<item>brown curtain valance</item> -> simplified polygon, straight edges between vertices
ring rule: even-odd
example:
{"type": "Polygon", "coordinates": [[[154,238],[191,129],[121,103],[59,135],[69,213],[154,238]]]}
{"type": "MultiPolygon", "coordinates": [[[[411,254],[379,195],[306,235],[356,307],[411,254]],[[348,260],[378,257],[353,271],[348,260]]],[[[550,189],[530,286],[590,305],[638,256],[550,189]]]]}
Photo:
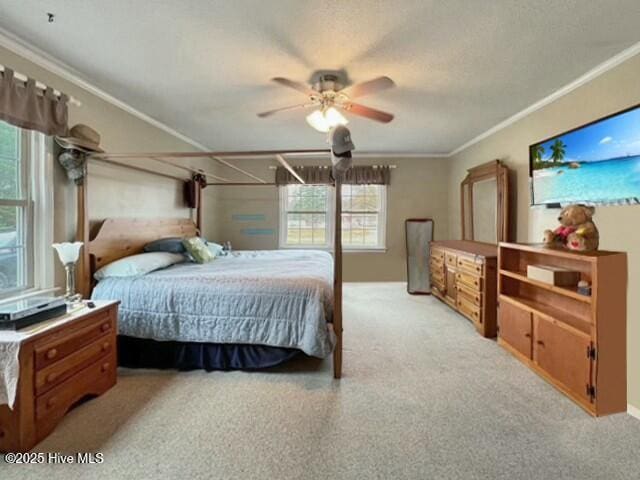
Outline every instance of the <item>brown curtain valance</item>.
{"type": "MultiPolygon", "coordinates": [[[[302,167],[294,167],[294,169],[307,184],[333,184],[333,180],[331,176],[331,171],[330,167],[318,166],[306,166],[302,167]]],[[[285,167],[277,167],[275,183],[278,185],[298,184],[300,183],[285,167]]]]}
{"type": "Polygon", "coordinates": [[[63,94],[56,96],[52,88],[48,87],[43,91],[37,88],[35,79],[29,78],[26,83],[15,78],[13,70],[5,67],[0,79],[0,119],[19,127],[38,131],[48,135],[56,135],[63,136],[67,134],[68,126],[68,96],[63,94]]]}
{"type": "MultiPolygon", "coordinates": [[[[346,171],[342,184],[369,184],[388,185],[390,182],[390,168],[387,166],[355,166],[346,171]]],[[[296,172],[307,184],[333,184],[333,180],[331,176],[331,168],[322,166],[306,166],[304,167],[294,167],[296,172]]],[[[276,176],[275,183],[278,185],[299,184],[300,183],[288,170],[283,167],[276,168],[276,176]]]]}

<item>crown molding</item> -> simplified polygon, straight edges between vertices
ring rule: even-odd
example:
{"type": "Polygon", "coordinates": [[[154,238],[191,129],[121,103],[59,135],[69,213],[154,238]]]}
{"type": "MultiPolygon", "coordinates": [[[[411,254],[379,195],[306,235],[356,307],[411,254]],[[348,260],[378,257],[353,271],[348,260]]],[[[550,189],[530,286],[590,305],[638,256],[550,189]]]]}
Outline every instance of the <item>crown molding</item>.
{"type": "Polygon", "coordinates": [[[84,78],[77,70],[22,39],[5,29],[0,27],[0,45],[8,50],[46,70],[83,89],[89,93],[115,106],[145,122],[169,134],[201,151],[207,151],[211,149],[167,125],[155,119],[99,88],[84,78]]]}
{"type": "MultiPolygon", "coordinates": [[[[91,94],[115,106],[149,124],[189,144],[198,150],[207,151],[211,149],[165,124],[136,109],[127,103],[114,97],[85,79],[77,70],[22,39],[5,29],[0,27],[0,46],[3,47],[79,87],[91,94]]],[[[357,152],[357,156],[367,158],[383,157],[408,158],[450,158],[555,101],[640,53],[640,41],[595,67],[578,78],[549,95],[492,127],[448,153],[414,152],[403,153],[383,152],[357,152]]]]}
{"type": "Polygon", "coordinates": [[[446,157],[451,157],[486,138],[511,125],[538,110],[564,96],[583,85],[589,82],[617,66],[636,55],[640,53],[640,42],[638,42],[595,67],[576,79],[553,93],[503,121],[450,152],[446,157]]]}

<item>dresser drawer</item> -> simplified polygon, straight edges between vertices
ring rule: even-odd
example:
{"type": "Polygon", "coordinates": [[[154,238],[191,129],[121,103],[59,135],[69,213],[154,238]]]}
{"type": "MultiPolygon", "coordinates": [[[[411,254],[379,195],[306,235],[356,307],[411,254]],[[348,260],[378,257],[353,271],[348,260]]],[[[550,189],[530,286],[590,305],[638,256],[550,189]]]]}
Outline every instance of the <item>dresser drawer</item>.
{"type": "Polygon", "coordinates": [[[459,312],[470,319],[477,324],[481,323],[480,307],[466,300],[463,296],[459,296],[456,301],[456,306],[459,312]]]}
{"type": "Polygon", "coordinates": [[[443,250],[436,248],[432,248],[431,251],[430,256],[432,261],[443,264],[445,259],[445,254],[443,250]]]}
{"type": "Polygon", "coordinates": [[[441,275],[444,275],[444,270],[445,268],[443,263],[436,263],[432,260],[430,263],[430,268],[431,272],[437,273],[441,275]]]}
{"type": "Polygon", "coordinates": [[[475,291],[482,291],[482,279],[478,277],[462,272],[458,272],[456,275],[456,280],[458,284],[463,284],[463,286],[469,287],[475,291]]]}
{"type": "Polygon", "coordinates": [[[481,261],[477,261],[473,258],[469,257],[459,256],[457,260],[457,267],[462,271],[469,274],[476,276],[483,276],[483,264],[481,261]]]}
{"type": "Polygon", "coordinates": [[[457,256],[454,254],[447,252],[445,252],[445,264],[449,267],[455,268],[456,266],[457,260],[457,256]]]}
{"type": "Polygon", "coordinates": [[[116,377],[116,354],[113,350],[110,354],[80,371],[62,383],[56,386],[36,399],[36,421],[43,425],[63,415],[74,404],[79,400],[88,395],[99,395],[115,383],[116,377]]]}
{"type": "Polygon", "coordinates": [[[91,365],[93,363],[115,351],[116,345],[115,335],[107,333],[92,343],[78,350],[59,361],[37,372],[35,380],[36,395],[40,395],[61,383],[76,373],[91,365]]]}
{"type": "Polygon", "coordinates": [[[37,371],[57,362],[87,345],[93,342],[100,337],[115,330],[115,320],[111,318],[109,309],[90,316],[79,325],[78,328],[71,331],[64,331],[52,338],[43,340],[35,345],[35,365],[37,371]]]}
{"type": "Polygon", "coordinates": [[[458,295],[464,297],[464,299],[471,303],[478,306],[482,306],[482,293],[471,288],[465,285],[464,283],[458,282],[456,286],[458,293],[458,295]]]}
{"type": "Polygon", "coordinates": [[[444,272],[440,272],[432,271],[431,274],[431,279],[433,283],[438,284],[442,286],[444,286],[445,280],[444,272]]]}

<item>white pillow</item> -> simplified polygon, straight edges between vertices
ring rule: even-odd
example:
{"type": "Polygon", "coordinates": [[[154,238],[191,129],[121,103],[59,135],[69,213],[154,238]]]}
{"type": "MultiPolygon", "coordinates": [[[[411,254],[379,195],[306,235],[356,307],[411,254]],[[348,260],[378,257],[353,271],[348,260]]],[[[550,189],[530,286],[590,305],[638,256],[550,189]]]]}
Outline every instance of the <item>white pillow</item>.
{"type": "Polygon", "coordinates": [[[147,253],[143,253],[130,256],[117,260],[101,268],[94,274],[94,278],[99,281],[109,277],[119,277],[140,276],[171,265],[185,261],[185,256],[181,254],[165,252],[151,252],[147,253]]]}

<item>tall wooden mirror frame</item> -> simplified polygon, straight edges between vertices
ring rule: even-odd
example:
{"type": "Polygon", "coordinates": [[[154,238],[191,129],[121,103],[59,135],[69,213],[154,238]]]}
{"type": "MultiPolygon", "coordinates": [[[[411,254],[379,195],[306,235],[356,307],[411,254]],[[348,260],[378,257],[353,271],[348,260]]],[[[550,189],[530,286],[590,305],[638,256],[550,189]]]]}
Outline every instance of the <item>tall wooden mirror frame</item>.
{"type": "Polygon", "coordinates": [[[473,200],[473,184],[495,178],[497,187],[496,210],[497,215],[496,224],[496,237],[497,243],[504,241],[510,241],[510,221],[509,200],[510,196],[509,185],[509,169],[499,160],[495,160],[467,169],[467,175],[461,183],[460,191],[461,199],[461,210],[462,240],[474,240],[474,220],[473,213],[474,209],[473,200]],[[468,208],[464,207],[468,204],[468,208]]]}

